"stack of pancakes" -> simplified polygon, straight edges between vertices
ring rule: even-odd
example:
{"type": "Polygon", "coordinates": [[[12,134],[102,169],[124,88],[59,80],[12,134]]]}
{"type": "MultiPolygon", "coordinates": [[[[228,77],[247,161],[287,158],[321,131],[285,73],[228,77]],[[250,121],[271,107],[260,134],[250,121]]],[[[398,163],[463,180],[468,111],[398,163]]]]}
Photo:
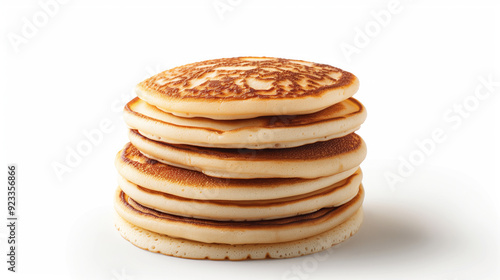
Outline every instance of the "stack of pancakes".
{"type": "Polygon", "coordinates": [[[116,167],[120,175],[115,200],[115,208],[118,214],[115,225],[123,237],[140,248],[172,256],[200,259],[228,259],[232,260],[293,257],[317,252],[330,247],[352,236],[361,225],[364,192],[361,184],[362,176],[359,166],[366,156],[366,147],[361,137],[354,133],[366,119],[366,112],[362,104],[351,97],[358,90],[359,82],[353,74],[331,66],[303,61],[263,57],[240,57],[205,61],[174,68],[156,75],[140,83],[136,90],[138,96],[125,106],[124,119],[130,129],[129,136],[130,142],[116,156],[116,167]]]}

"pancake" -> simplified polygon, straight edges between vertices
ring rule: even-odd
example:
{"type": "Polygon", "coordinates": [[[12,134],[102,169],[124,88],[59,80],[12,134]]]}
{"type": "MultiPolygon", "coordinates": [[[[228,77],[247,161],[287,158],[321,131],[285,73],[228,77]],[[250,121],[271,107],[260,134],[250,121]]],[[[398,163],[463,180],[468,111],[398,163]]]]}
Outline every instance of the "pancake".
{"type": "Polygon", "coordinates": [[[332,66],[298,60],[264,57],[238,57],[217,59],[199,62],[173,68],[153,76],[138,84],[136,88],[137,95],[146,102],[172,114],[184,117],[202,117],[216,119],[247,119],[261,116],[284,115],[299,115],[317,112],[352,96],[359,89],[359,80],[352,74],[332,66]]]}
{"type": "Polygon", "coordinates": [[[361,207],[354,214],[341,224],[323,233],[299,240],[279,243],[253,244],[232,245],[226,244],[206,243],[183,239],[170,237],[166,235],[160,234],[138,227],[126,221],[118,215],[115,215],[115,226],[122,237],[138,247],[149,251],[171,256],[193,259],[230,260],[265,259],[291,258],[315,253],[329,248],[347,239],[358,231],[363,221],[363,213],[361,207]]]}
{"type": "Polygon", "coordinates": [[[200,171],[210,176],[225,178],[288,178],[292,177],[303,178],[316,178],[336,174],[359,166],[366,156],[366,147],[364,142],[358,134],[352,133],[343,137],[287,149],[266,149],[262,150],[228,149],[206,148],[187,145],[169,144],[151,140],[139,134],[137,130],[130,130],[129,135],[130,142],[140,151],[149,158],[171,165],[200,171]]]}
{"type": "Polygon", "coordinates": [[[177,238],[182,238],[207,243],[242,244],[277,243],[297,240],[313,236],[334,228],[352,216],[361,206],[364,196],[364,192],[361,184],[359,192],[352,200],[338,207],[323,208],[314,212],[286,218],[256,221],[217,221],[184,217],[160,212],[143,206],[132,199],[118,188],[115,197],[115,209],[120,216],[130,223],[147,230],[177,238]]]}
{"type": "Polygon", "coordinates": [[[137,130],[143,135],[150,139],[174,144],[187,144],[206,147],[262,149],[267,148],[283,148],[294,147],[321,141],[342,137],[357,130],[366,118],[366,111],[361,103],[353,98],[348,99],[313,114],[301,115],[269,116],[243,120],[215,120],[204,118],[182,118],[165,112],[136,97],[125,106],[124,119],[128,126],[137,130]]]}
{"type": "Polygon", "coordinates": [[[202,219],[243,221],[252,220],[274,219],[288,217],[313,212],[323,208],[339,206],[350,200],[357,194],[362,178],[361,169],[348,178],[330,186],[311,193],[279,199],[261,200],[230,201],[224,200],[196,200],[184,198],[160,192],[147,189],[130,182],[120,176],[118,178],[118,184],[120,189],[138,203],[146,207],[162,212],[180,216],[191,217],[202,219]]]}
{"type": "Polygon", "coordinates": [[[275,199],[305,194],[325,188],[347,178],[359,169],[357,166],[344,172],[328,176],[311,179],[289,178],[245,179],[224,179],[208,176],[200,172],[172,166],[150,159],[145,156],[131,144],[127,143],[123,149],[116,155],[115,166],[120,175],[129,181],[148,189],[186,198],[201,200],[246,200],[275,199]]]}

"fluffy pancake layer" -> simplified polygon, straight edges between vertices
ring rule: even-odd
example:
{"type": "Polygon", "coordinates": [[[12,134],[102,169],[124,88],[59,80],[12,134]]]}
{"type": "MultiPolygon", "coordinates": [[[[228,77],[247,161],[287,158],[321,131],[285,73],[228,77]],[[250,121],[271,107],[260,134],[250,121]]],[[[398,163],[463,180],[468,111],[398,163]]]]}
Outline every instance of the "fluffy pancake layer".
{"type": "Polygon", "coordinates": [[[303,178],[316,178],[336,174],[356,167],[363,161],[366,155],[366,144],[355,132],[343,137],[287,149],[270,149],[260,150],[203,148],[187,145],[169,144],[148,139],[135,130],[130,130],[129,135],[130,142],[149,158],[168,164],[184,168],[200,171],[210,176],[225,178],[288,178],[292,177],[303,178]]]}
{"type": "Polygon", "coordinates": [[[296,115],[314,113],[350,97],[356,92],[359,86],[359,81],[353,74],[328,65],[296,60],[265,57],[239,57],[217,59],[194,63],[174,68],[155,75],[138,84],[135,91],[139,97],[149,103],[175,115],[187,117],[203,117],[215,119],[245,119],[268,115],[296,115]]]}
{"type": "Polygon", "coordinates": [[[148,189],[181,197],[199,200],[230,200],[234,201],[243,200],[263,200],[276,199],[305,194],[319,190],[346,179],[358,170],[357,166],[346,171],[329,176],[311,179],[289,178],[243,179],[224,179],[208,176],[199,172],[169,165],[148,158],[129,142],[116,156],[115,161],[116,169],[123,178],[135,184],[148,189]]]}
{"type": "Polygon", "coordinates": [[[323,208],[314,212],[281,219],[254,221],[217,221],[184,217],[160,212],[143,206],[132,199],[120,189],[117,189],[115,197],[115,209],[120,216],[130,223],[147,230],[177,238],[182,238],[207,243],[238,244],[252,244],[285,242],[297,240],[313,236],[329,230],[340,224],[353,215],[361,206],[364,196],[364,191],[361,185],[358,194],[348,202],[338,207],[323,208]]]}
{"type": "Polygon", "coordinates": [[[354,197],[358,192],[362,177],[361,169],[348,178],[325,188],[316,191],[301,195],[278,199],[233,201],[215,200],[200,200],[188,199],[148,189],[137,185],[128,181],[122,177],[119,177],[118,182],[119,187],[129,196],[135,201],[146,207],[162,212],[181,216],[215,220],[232,220],[236,221],[243,220],[253,220],[274,219],[299,215],[316,211],[322,208],[332,207],[342,205],[354,197]]]}
{"type": "Polygon", "coordinates": [[[366,119],[366,111],[363,105],[351,96],[358,90],[359,81],[353,74],[331,66],[304,61],[265,57],[238,57],[211,60],[194,63],[167,70],[143,81],[136,88],[137,97],[125,105],[124,120],[130,128],[129,135],[130,142],[116,155],[115,166],[120,174],[113,204],[117,214],[115,225],[122,236],[138,247],[167,255],[197,259],[232,260],[294,257],[324,250],[352,236],[359,228],[363,219],[362,206],[364,195],[360,165],[366,156],[366,146],[362,138],[354,133],[366,119]]]}
{"type": "Polygon", "coordinates": [[[124,120],[131,128],[136,129],[143,135],[153,140],[174,144],[187,144],[206,147],[233,148],[249,148],[253,149],[294,147],[344,136],[357,130],[366,118],[366,111],[361,103],[354,99],[350,98],[313,114],[303,115],[293,115],[262,117],[244,120],[216,120],[204,118],[183,118],[165,112],[139,99],[135,98],[125,106],[124,115],[124,120]]]}
{"type": "Polygon", "coordinates": [[[147,230],[136,226],[126,221],[117,214],[115,218],[115,226],[120,233],[122,237],[138,247],[149,251],[177,257],[193,259],[230,260],[265,259],[270,258],[291,258],[311,254],[324,250],[342,242],[356,233],[359,229],[363,220],[363,213],[361,207],[350,217],[346,221],[331,229],[322,233],[306,238],[294,241],[275,243],[231,245],[227,244],[207,243],[172,237],[147,230]]]}

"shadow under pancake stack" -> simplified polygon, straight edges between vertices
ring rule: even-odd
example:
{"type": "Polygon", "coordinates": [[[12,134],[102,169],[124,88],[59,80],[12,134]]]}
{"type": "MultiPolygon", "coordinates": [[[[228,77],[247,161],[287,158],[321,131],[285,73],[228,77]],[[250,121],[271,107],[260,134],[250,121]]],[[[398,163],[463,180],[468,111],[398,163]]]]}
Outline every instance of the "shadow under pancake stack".
{"type": "Polygon", "coordinates": [[[364,195],[360,165],[366,155],[366,147],[361,137],[354,133],[366,119],[366,112],[362,104],[352,97],[358,89],[359,81],[353,74],[331,66],[303,61],[262,57],[242,57],[204,61],[174,68],[158,74],[140,83],[136,89],[138,97],[132,100],[125,106],[124,119],[130,128],[128,144],[117,154],[115,162],[119,175],[115,201],[116,217],[115,226],[123,237],[136,246],[150,251],[183,258],[222,260],[234,260],[294,257],[314,253],[331,247],[345,240],[357,232],[363,220],[362,205],[364,195]]]}

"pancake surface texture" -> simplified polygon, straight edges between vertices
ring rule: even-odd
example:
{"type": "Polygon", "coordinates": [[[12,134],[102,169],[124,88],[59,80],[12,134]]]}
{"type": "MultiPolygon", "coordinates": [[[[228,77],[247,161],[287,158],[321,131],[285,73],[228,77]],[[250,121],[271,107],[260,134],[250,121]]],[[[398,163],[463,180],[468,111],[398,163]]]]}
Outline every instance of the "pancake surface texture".
{"type": "Polygon", "coordinates": [[[115,217],[115,226],[123,238],[140,248],[153,252],[171,256],[193,259],[226,260],[271,259],[291,258],[315,253],[329,248],[342,242],[355,234],[359,229],[363,220],[363,210],[360,208],[356,213],[339,225],[329,230],[314,236],[294,241],[278,243],[254,244],[230,245],[229,244],[207,243],[178,238],[174,238],[166,235],[156,233],[133,225],[117,215],[115,217]]]}
{"type": "Polygon", "coordinates": [[[326,231],[340,224],[349,218],[361,207],[364,197],[364,191],[361,185],[358,194],[349,202],[337,207],[324,208],[314,212],[290,217],[270,220],[250,221],[220,221],[204,219],[189,218],[160,212],[143,206],[132,199],[120,189],[118,188],[115,195],[115,209],[122,218],[135,225],[148,230],[173,237],[208,243],[241,244],[276,243],[297,240],[313,236],[326,231]]]}
{"type": "Polygon", "coordinates": [[[356,132],[366,120],[367,112],[362,103],[352,97],[359,89],[359,81],[355,75],[333,66],[299,60],[265,57],[233,57],[197,62],[169,69],[140,82],[135,89],[137,96],[125,105],[123,113],[124,120],[129,129],[129,142],[115,156],[115,167],[119,174],[113,202],[116,215],[115,226],[121,236],[137,247],[166,255],[191,259],[236,260],[297,257],[325,250],[347,239],[358,231],[363,220],[363,204],[365,193],[362,182],[363,176],[360,166],[367,154],[366,143],[356,132]]]}
{"type": "Polygon", "coordinates": [[[174,144],[187,144],[206,147],[233,148],[249,148],[253,149],[294,147],[321,141],[342,137],[357,130],[366,118],[366,111],[361,103],[352,97],[313,114],[301,115],[269,116],[243,120],[215,120],[204,118],[183,118],[165,112],[139,99],[135,98],[125,106],[124,119],[129,126],[137,130],[143,135],[150,139],[174,144]]]}
{"type": "Polygon", "coordinates": [[[343,204],[352,199],[358,192],[362,177],[361,170],[359,170],[348,178],[337,183],[320,190],[301,195],[278,199],[234,201],[220,200],[200,200],[188,199],[144,188],[128,181],[122,177],[119,177],[118,184],[123,191],[137,202],[144,206],[154,209],[158,211],[177,215],[204,219],[221,220],[254,220],[273,219],[293,216],[313,212],[322,208],[338,206],[343,204]]]}
{"type": "Polygon", "coordinates": [[[348,178],[358,170],[357,166],[346,171],[329,176],[311,179],[289,178],[243,179],[228,179],[211,177],[199,172],[169,165],[148,158],[132,145],[128,143],[117,155],[115,161],[116,168],[121,176],[130,182],[148,189],[181,197],[202,200],[228,200],[232,201],[247,200],[261,200],[275,199],[306,194],[322,189],[348,178]]]}
{"type": "Polygon", "coordinates": [[[270,149],[258,150],[205,148],[186,145],[169,144],[148,139],[135,130],[130,130],[129,135],[130,142],[149,158],[168,164],[188,169],[197,170],[211,176],[223,178],[288,178],[292,177],[305,178],[316,178],[336,174],[358,166],[364,159],[366,155],[366,144],[355,132],[343,137],[287,149],[270,149]]]}
{"type": "Polygon", "coordinates": [[[357,90],[359,86],[359,81],[353,74],[329,65],[296,60],[266,57],[237,57],[209,60],[180,66],[160,73],[138,84],[136,91],[137,95],[146,102],[172,114],[187,117],[203,117],[217,119],[246,119],[261,116],[307,114],[317,112],[352,96],[357,90]]]}

